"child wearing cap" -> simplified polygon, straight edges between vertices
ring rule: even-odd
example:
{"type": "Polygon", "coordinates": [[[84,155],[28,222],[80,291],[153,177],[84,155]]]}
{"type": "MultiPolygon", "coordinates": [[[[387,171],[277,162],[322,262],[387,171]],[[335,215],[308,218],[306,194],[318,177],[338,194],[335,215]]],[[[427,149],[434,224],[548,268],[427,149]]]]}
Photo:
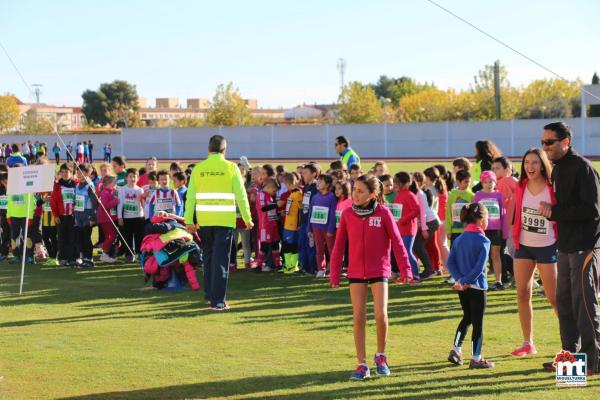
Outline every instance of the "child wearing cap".
{"type": "Polygon", "coordinates": [[[502,243],[508,236],[509,228],[508,220],[506,217],[506,212],[504,198],[503,194],[496,189],[497,178],[494,172],[490,171],[481,172],[480,181],[483,190],[478,191],[473,198],[473,202],[481,204],[487,208],[488,214],[488,226],[485,232],[486,237],[491,241],[491,256],[495,279],[495,284],[490,287],[490,290],[504,290],[504,285],[502,282],[502,260],[500,251],[502,243]]]}

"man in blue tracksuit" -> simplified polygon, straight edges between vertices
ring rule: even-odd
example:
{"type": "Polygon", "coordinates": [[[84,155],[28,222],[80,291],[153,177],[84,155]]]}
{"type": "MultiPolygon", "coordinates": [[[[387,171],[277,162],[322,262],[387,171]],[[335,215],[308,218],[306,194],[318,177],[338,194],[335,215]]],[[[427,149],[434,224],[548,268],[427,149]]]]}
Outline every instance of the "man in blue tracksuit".
{"type": "Polygon", "coordinates": [[[318,191],[316,187],[316,181],[320,172],[319,165],[310,163],[305,165],[302,173],[305,184],[303,191],[302,209],[300,215],[301,220],[300,224],[298,244],[298,250],[300,263],[302,267],[299,273],[316,273],[316,256],[313,238],[309,228],[310,224],[309,221],[310,203],[313,197],[318,191]]]}

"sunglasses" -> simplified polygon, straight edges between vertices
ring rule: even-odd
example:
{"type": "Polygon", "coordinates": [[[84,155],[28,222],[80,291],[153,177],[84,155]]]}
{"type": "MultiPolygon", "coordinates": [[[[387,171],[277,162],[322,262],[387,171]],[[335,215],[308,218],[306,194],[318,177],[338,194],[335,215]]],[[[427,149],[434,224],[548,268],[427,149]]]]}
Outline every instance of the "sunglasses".
{"type": "Polygon", "coordinates": [[[560,139],[548,139],[544,140],[541,140],[541,145],[544,146],[544,145],[549,146],[553,145],[555,143],[560,141],[560,139]]]}

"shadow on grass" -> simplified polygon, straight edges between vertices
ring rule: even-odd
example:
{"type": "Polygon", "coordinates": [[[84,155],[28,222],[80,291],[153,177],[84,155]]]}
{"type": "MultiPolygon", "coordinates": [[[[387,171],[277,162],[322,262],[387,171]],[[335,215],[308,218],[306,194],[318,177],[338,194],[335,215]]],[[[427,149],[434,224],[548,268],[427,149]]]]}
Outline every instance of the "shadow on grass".
{"type": "MultiPolygon", "coordinates": [[[[348,382],[349,371],[334,371],[323,374],[278,375],[246,378],[136,390],[88,394],[61,398],[62,400],[139,399],[153,399],[228,398],[241,399],[248,398],[271,399],[324,399],[357,398],[366,395],[378,395],[382,398],[423,399],[447,399],[453,397],[470,398],[468,397],[501,395],[508,396],[512,393],[524,393],[552,389],[554,382],[550,379],[539,378],[538,370],[529,370],[498,372],[491,370],[482,372],[463,370],[459,379],[448,379],[440,381],[430,373],[432,364],[411,364],[392,368],[395,375],[389,378],[377,378],[367,382],[348,382]]],[[[439,364],[434,364],[434,368],[441,368],[439,364]]]]}

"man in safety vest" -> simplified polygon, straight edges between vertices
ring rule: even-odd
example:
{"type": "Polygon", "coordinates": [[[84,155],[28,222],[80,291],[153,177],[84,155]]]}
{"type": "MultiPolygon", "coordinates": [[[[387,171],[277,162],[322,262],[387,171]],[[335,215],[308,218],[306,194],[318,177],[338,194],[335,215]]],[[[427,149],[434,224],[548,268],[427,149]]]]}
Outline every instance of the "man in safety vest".
{"type": "Polygon", "coordinates": [[[336,151],[340,156],[340,161],[342,161],[343,167],[348,171],[352,165],[356,164],[360,166],[360,158],[358,154],[350,147],[350,142],[348,138],[344,136],[339,136],[335,139],[334,146],[336,151]]]}
{"type": "Polygon", "coordinates": [[[200,163],[194,168],[190,177],[184,216],[188,231],[193,232],[199,229],[204,255],[204,288],[206,301],[210,301],[211,309],[217,311],[225,310],[229,308],[225,301],[231,249],[233,234],[236,224],[236,204],[248,230],[253,227],[248,199],[241,174],[237,165],[225,159],[226,145],[226,139],[218,134],[210,138],[208,149],[209,154],[206,160],[200,163]]]}

